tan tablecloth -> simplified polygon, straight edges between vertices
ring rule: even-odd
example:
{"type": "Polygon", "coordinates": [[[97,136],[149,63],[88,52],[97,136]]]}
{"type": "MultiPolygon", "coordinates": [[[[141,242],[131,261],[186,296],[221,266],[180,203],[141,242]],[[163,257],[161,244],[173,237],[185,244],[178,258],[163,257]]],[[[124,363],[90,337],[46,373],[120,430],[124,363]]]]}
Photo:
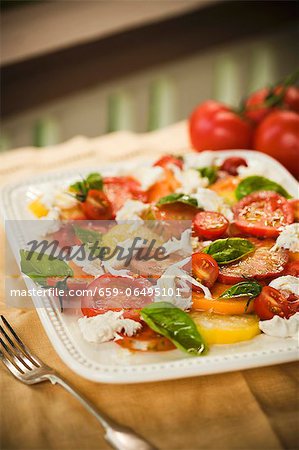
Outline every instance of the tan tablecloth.
{"type": "MultiPolygon", "coordinates": [[[[299,440],[298,405],[298,367],[295,363],[231,373],[155,383],[130,385],[109,385],[90,382],[76,375],[62,362],[53,349],[34,311],[10,309],[4,307],[3,275],[1,281],[1,309],[25,341],[38,356],[61,373],[95,404],[117,421],[131,427],[150,440],[160,449],[211,449],[215,450],[250,449],[295,449],[299,440]]],[[[75,450],[107,448],[100,425],[81,406],[77,401],[59,387],[46,383],[32,387],[24,385],[13,378],[1,364],[0,368],[1,384],[1,445],[2,449],[75,450]]],[[[188,148],[188,141],[184,123],[159,132],[138,136],[128,133],[119,133],[95,139],[77,138],[65,144],[44,150],[29,148],[2,155],[0,159],[0,169],[1,185],[44,171],[75,167],[95,167],[95,164],[167,151],[182,152],[188,148]]],[[[1,274],[4,269],[4,233],[1,229],[1,274]]]]}

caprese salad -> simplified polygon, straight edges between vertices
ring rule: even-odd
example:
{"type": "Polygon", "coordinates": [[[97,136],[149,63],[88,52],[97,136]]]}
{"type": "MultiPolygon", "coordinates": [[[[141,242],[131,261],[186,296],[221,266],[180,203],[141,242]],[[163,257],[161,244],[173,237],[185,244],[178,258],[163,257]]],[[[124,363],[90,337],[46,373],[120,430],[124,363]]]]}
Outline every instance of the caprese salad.
{"type": "Polygon", "coordinates": [[[224,159],[208,151],[200,154],[190,153],[183,156],[165,155],[153,164],[143,165],[134,170],[120,169],[115,176],[104,177],[100,172],[94,172],[67,185],[31,191],[28,209],[33,216],[42,220],[55,220],[55,228],[48,229],[48,235],[57,240],[60,248],[68,246],[71,252],[82,246],[88,253],[96,242],[101,248],[119,245],[127,249],[132,245],[131,232],[139,226],[137,233],[161,246],[161,230],[148,224],[159,223],[189,223],[186,228],[170,227],[163,243],[168,259],[147,261],[132,257],[128,266],[116,258],[105,261],[101,256],[92,260],[77,257],[67,260],[55,259],[55,276],[51,276],[52,260],[45,254],[43,258],[27,261],[28,251],[21,251],[21,271],[41,284],[49,286],[59,285],[65,289],[88,288],[89,293],[83,296],[81,307],[83,316],[77,321],[83,337],[89,342],[100,343],[113,340],[121,347],[136,351],[168,351],[176,347],[193,355],[205,354],[211,344],[230,344],[251,339],[261,333],[282,338],[293,338],[298,333],[299,315],[299,200],[290,195],[281,181],[259,162],[235,156],[224,159]]]}

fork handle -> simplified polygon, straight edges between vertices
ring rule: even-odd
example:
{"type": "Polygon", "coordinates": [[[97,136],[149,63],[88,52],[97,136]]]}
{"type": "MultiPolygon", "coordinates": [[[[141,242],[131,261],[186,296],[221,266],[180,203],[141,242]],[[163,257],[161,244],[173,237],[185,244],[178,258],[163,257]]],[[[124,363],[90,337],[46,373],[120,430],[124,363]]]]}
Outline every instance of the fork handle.
{"type": "Polygon", "coordinates": [[[47,374],[43,376],[54,384],[58,384],[61,386],[76,398],[85,408],[88,411],[98,420],[106,432],[105,437],[106,441],[109,442],[112,447],[117,450],[155,450],[155,447],[140,437],[131,429],[127,427],[121,426],[109,418],[103,413],[97,410],[88,400],[63,378],[54,373],[55,374],[47,374]]]}

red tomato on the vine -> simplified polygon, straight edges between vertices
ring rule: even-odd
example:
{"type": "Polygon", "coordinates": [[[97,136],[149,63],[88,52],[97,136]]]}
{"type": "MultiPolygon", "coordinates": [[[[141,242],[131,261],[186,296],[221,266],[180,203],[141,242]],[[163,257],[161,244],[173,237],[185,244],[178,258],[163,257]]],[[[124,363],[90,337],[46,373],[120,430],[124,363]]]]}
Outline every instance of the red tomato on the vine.
{"type": "Polygon", "coordinates": [[[268,154],[283,164],[294,176],[299,177],[299,166],[298,162],[299,152],[299,114],[291,111],[275,111],[266,117],[261,123],[256,130],[254,138],[254,149],[268,154]]]}
{"type": "Polygon", "coordinates": [[[191,142],[194,149],[198,151],[209,150],[236,149],[247,149],[251,147],[252,133],[252,129],[250,123],[248,122],[221,103],[210,100],[208,100],[196,108],[193,112],[189,120],[189,127],[191,142]]]}

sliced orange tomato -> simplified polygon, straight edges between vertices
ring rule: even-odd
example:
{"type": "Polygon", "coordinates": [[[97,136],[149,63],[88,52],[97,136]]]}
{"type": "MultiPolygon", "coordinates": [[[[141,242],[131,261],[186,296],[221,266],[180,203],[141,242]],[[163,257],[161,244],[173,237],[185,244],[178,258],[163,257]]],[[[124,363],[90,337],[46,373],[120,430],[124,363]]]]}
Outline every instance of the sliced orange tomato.
{"type": "Polygon", "coordinates": [[[38,218],[40,218],[46,216],[49,212],[48,208],[40,201],[40,198],[36,198],[36,199],[29,203],[28,207],[31,212],[38,218]]]}
{"type": "Polygon", "coordinates": [[[253,301],[249,302],[248,307],[247,306],[248,301],[248,297],[241,297],[237,299],[225,299],[219,298],[224,291],[230,287],[227,285],[223,285],[220,283],[215,283],[211,291],[213,298],[209,299],[205,298],[203,292],[193,292],[192,295],[192,310],[207,311],[227,315],[238,315],[247,313],[251,313],[253,310],[253,301]]]}
{"type": "Polygon", "coordinates": [[[237,200],[235,194],[235,190],[240,181],[240,178],[236,176],[227,176],[226,178],[220,179],[210,186],[209,185],[209,189],[213,190],[215,192],[220,196],[223,197],[226,202],[230,205],[236,204],[237,200]]]}
{"type": "Polygon", "coordinates": [[[175,192],[178,187],[180,187],[180,184],[176,178],[171,170],[167,168],[164,168],[164,172],[165,176],[160,180],[155,183],[151,187],[147,192],[147,202],[151,203],[157,202],[161,198],[175,192]]]}

